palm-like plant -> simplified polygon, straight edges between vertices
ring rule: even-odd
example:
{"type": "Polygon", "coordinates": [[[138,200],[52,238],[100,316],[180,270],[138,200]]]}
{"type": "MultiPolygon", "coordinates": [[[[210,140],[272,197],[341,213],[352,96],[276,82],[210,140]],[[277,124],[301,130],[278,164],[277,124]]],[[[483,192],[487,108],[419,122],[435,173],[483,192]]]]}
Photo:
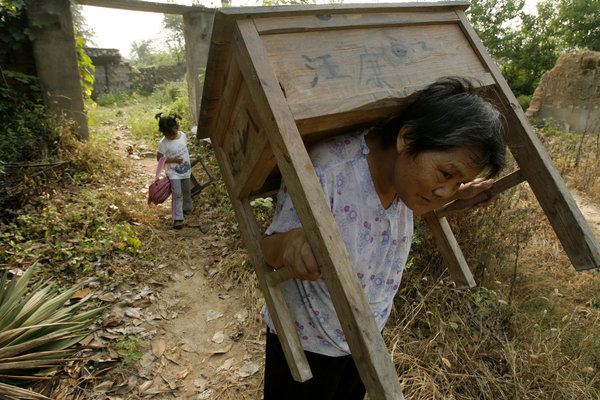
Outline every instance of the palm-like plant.
{"type": "Polygon", "coordinates": [[[97,318],[103,307],[79,313],[80,308],[85,304],[85,300],[66,307],[63,306],[80,287],[76,286],[60,294],[51,283],[38,283],[28,291],[28,284],[33,275],[35,269],[32,265],[20,278],[8,279],[8,271],[4,272],[0,281],[0,398],[21,399],[48,399],[44,396],[18,387],[19,382],[41,379],[55,371],[75,350],[69,348],[88,334],[87,327],[97,318]]]}

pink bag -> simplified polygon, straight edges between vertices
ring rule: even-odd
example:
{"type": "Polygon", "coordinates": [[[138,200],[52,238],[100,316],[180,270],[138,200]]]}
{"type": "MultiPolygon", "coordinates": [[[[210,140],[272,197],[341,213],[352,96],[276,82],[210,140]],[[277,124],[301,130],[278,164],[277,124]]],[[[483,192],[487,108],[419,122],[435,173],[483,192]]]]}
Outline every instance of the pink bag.
{"type": "Polygon", "coordinates": [[[171,192],[171,183],[169,177],[159,178],[162,170],[166,161],[166,157],[162,157],[159,161],[156,173],[155,181],[150,185],[148,193],[148,205],[152,204],[161,204],[170,196],[171,192]]]}

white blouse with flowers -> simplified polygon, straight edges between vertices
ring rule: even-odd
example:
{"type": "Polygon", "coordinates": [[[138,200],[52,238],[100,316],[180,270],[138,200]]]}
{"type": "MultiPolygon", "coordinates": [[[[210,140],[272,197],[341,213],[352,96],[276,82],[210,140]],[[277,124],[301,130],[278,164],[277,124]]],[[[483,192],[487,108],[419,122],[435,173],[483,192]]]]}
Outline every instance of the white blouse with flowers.
{"type": "MultiPolygon", "coordinates": [[[[308,151],[334,217],[355,267],[357,275],[374,314],[378,327],[382,330],[390,313],[395,295],[400,285],[403,269],[407,261],[413,233],[413,213],[397,197],[387,209],[382,206],[372,181],[367,160],[368,148],[365,141],[365,132],[337,136],[321,143],[308,151]]],[[[292,279],[284,282],[281,286],[304,349],[311,352],[332,356],[344,356],[350,352],[324,280],[311,281],[292,279]]],[[[266,231],[267,235],[284,232],[302,226],[283,182],[277,198],[277,205],[273,222],[266,231]]],[[[266,306],[262,310],[263,317],[271,330],[276,332],[266,306]]]]}

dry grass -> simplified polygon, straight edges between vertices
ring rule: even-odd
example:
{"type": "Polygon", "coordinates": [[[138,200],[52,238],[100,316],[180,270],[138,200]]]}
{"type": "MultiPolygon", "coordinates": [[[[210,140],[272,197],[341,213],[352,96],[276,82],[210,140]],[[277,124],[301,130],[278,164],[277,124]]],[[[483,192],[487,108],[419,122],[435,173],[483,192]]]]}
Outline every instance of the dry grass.
{"type": "MultiPolygon", "coordinates": [[[[423,243],[413,246],[413,263],[405,274],[403,285],[396,299],[396,308],[384,332],[407,398],[420,399],[600,399],[600,294],[600,276],[597,271],[575,272],[528,186],[524,184],[511,193],[506,193],[491,209],[453,218],[452,224],[456,235],[479,285],[473,291],[457,291],[449,281],[433,243],[420,223],[416,228],[424,237],[423,243]]],[[[597,142],[592,142],[589,137],[552,137],[548,148],[569,185],[596,199],[600,173],[597,142]]]]}

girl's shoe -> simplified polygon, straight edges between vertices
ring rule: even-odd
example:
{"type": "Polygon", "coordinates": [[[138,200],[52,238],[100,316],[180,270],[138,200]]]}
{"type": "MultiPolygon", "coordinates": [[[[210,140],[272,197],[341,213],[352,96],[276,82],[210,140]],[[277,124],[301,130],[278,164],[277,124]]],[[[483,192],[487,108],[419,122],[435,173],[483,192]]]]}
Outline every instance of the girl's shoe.
{"type": "Polygon", "coordinates": [[[175,220],[173,224],[173,228],[178,230],[182,229],[184,225],[184,221],[182,220],[175,220]]]}

